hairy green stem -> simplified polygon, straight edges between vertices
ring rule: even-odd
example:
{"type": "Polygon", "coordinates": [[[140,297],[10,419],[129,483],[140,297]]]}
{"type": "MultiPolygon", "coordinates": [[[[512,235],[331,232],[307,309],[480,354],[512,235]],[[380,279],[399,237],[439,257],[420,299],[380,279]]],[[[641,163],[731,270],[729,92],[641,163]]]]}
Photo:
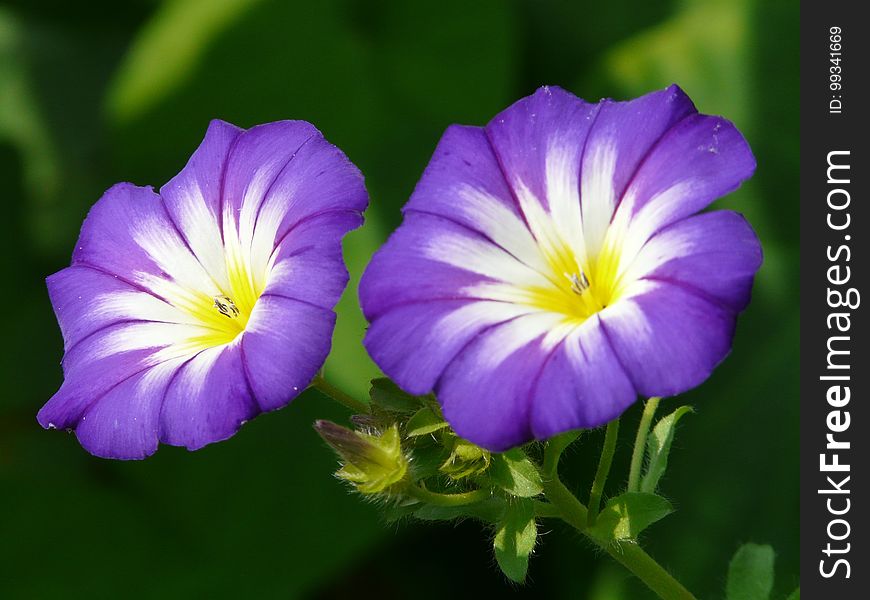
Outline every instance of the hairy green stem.
{"type": "Polygon", "coordinates": [[[641,471],[645,456],[646,442],[652,419],[655,413],[660,400],[658,397],[652,397],[646,402],[639,426],[637,432],[630,467],[627,492],[639,492],[641,471]]]}
{"type": "Polygon", "coordinates": [[[445,494],[433,492],[414,484],[409,484],[403,491],[408,495],[424,502],[438,506],[449,507],[462,506],[482,501],[491,497],[491,493],[489,490],[481,489],[466,492],[450,494],[445,494]]]}
{"type": "Polygon", "coordinates": [[[560,440],[557,444],[548,444],[545,451],[542,475],[545,496],[550,504],[541,502],[535,504],[537,516],[551,516],[554,508],[562,519],[581,533],[625,567],[664,600],[695,600],[694,596],[651,557],[635,543],[630,541],[622,542],[600,539],[591,532],[588,526],[588,509],[568,489],[558,477],[558,459],[564,449],[564,440],[560,440]]]}
{"type": "Polygon", "coordinates": [[[619,428],[619,419],[615,419],[607,425],[604,443],[596,473],[590,492],[587,520],[588,525],[591,527],[595,522],[599,511],[600,503],[606,481],[610,470],[616,447],[619,428]]]}
{"type": "Polygon", "coordinates": [[[581,435],[581,430],[565,432],[549,439],[546,445],[543,461],[542,474],[543,478],[552,477],[558,478],[557,473],[559,459],[564,449],[576,440],[581,435]]]}
{"type": "Polygon", "coordinates": [[[310,385],[312,387],[346,407],[356,414],[369,414],[369,404],[359,400],[330,383],[319,373],[312,381],[310,385]]]}
{"type": "Polygon", "coordinates": [[[536,518],[557,518],[561,519],[561,512],[553,503],[534,500],[533,503],[536,518]]]}

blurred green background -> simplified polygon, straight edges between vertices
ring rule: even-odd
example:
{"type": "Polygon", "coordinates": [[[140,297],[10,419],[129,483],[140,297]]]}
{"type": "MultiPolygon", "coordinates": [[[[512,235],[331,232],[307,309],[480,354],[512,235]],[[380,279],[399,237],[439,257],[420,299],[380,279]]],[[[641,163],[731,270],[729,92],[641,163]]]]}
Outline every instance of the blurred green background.
{"type": "MultiPolygon", "coordinates": [[[[345,413],[315,392],[307,392],[286,410],[260,417],[230,440],[193,453],[166,446],[144,463],[109,462],[88,456],[70,435],[40,430],[34,414],[60,384],[62,343],[42,280],[66,265],[87,208],[116,180],[160,186],[182,167],[215,116],[243,126],[290,117],[312,121],[364,171],[371,199],[365,227],[346,238],[345,251],[354,279],[342,302],[328,376],[359,394],[377,371],[359,345],[365,325],[356,304],[355,282],[372,252],[399,222],[400,212],[445,127],[452,123],[480,124],[541,84],[558,84],[589,100],[632,97],[677,81],[705,113],[722,114],[737,122],[759,158],[755,179],[717,205],[744,211],[763,241],[766,260],[756,283],[754,301],[740,321],[734,352],[706,384],[682,398],[699,409],[681,425],[663,488],[679,511],[644,533],[647,549],[701,598],[722,598],[728,558],[742,542],[772,543],[777,552],[777,600],[798,584],[798,209],[798,3],[778,0],[556,2],[548,0],[414,2],[234,0],[79,2],[30,1],[0,3],[0,176],[4,214],[0,221],[3,356],[0,404],[0,597],[9,598],[349,597],[415,598],[518,596],[612,600],[649,597],[646,591],[567,528],[547,522],[532,561],[528,586],[509,585],[495,566],[489,532],[472,522],[453,525],[384,525],[377,510],[333,479],[334,457],[310,428],[314,418],[344,419],[345,413]]],[[[600,433],[595,431],[570,451],[562,469],[566,479],[585,486],[593,474],[600,433]]],[[[623,486],[638,405],[628,412],[608,494],[623,486]]]]}

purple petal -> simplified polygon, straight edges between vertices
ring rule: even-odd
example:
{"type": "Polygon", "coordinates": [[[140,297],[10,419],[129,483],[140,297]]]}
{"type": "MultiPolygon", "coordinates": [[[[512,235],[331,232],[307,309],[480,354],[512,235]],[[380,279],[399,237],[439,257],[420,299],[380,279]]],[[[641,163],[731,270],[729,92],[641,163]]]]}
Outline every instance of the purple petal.
{"type": "Polygon", "coordinates": [[[476,335],[490,326],[509,320],[528,311],[506,303],[462,300],[448,300],[416,303],[395,307],[372,322],[365,336],[364,345],[377,364],[401,387],[410,393],[419,395],[430,392],[444,369],[462,348],[476,335]]]}
{"type": "Polygon", "coordinates": [[[275,262],[270,274],[265,293],[273,293],[293,298],[331,310],[338,301],[348,281],[348,274],[343,259],[341,242],[342,236],[362,223],[362,216],[355,210],[341,211],[337,210],[323,213],[305,219],[290,230],[275,252],[275,262]]]}
{"type": "Polygon", "coordinates": [[[734,311],[721,304],[713,302],[682,286],[668,283],[650,282],[643,293],[618,302],[599,313],[608,340],[639,394],[646,396],[672,396],[686,391],[702,383],[729,352],[734,332],[736,317],[734,311]]]}
{"type": "Polygon", "coordinates": [[[587,141],[587,160],[593,153],[589,150],[604,145],[612,147],[615,157],[612,186],[615,198],[619,200],[639,167],[664,134],[686,117],[697,112],[689,97],[676,84],[665,89],[650,93],[633,100],[623,102],[603,101],[587,141]]]}
{"type": "Polygon", "coordinates": [[[714,301],[723,303],[735,311],[742,311],[748,304],[754,277],[762,262],[762,253],[759,240],[746,220],[739,214],[729,211],[718,211],[689,217],[660,231],[643,247],[630,271],[643,279],[672,283],[697,291],[714,301]]]}
{"type": "Polygon", "coordinates": [[[331,339],[336,317],[333,311],[294,299],[279,296],[269,293],[261,297],[252,315],[242,339],[242,348],[249,381],[257,403],[261,410],[270,411],[284,406],[305,389],[322,366],[331,348],[331,339]]]}
{"type": "Polygon", "coordinates": [[[437,384],[436,392],[446,418],[458,435],[491,451],[500,452],[529,440],[532,436],[530,421],[534,388],[542,367],[552,350],[543,341],[548,331],[537,323],[542,315],[527,315],[490,328],[473,338],[444,372],[437,384]]]}
{"type": "Polygon", "coordinates": [[[569,158],[565,161],[579,174],[580,161],[587,136],[601,105],[591,104],[558,87],[542,87],[532,95],[518,101],[492,119],[486,129],[504,175],[515,194],[522,195],[521,185],[527,187],[544,208],[549,207],[547,189],[547,162],[550,149],[558,145],[569,158]]]}
{"type": "MultiPolygon", "coordinates": [[[[167,325],[159,324],[122,322],[99,329],[67,350],[63,359],[64,383],[39,412],[38,420],[44,428],[74,428],[85,411],[111,389],[129,377],[146,370],[154,364],[151,360],[155,352],[171,343],[173,338],[164,339],[167,325]]],[[[185,326],[170,326],[184,331],[185,326]]]]}
{"type": "Polygon", "coordinates": [[[436,215],[480,234],[521,260],[538,261],[535,243],[528,230],[483,128],[452,125],[445,132],[403,212],[407,218],[414,213],[436,215]]]}
{"type": "Polygon", "coordinates": [[[84,223],[73,256],[73,265],[87,265],[103,271],[159,296],[155,288],[156,280],[169,281],[188,288],[202,290],[211,295],[218,293],[214,280],[191,251],[170,218],[161,198],[149,187],[138,187],[126,182],[111,187],[90,211],[84,223]]]}
{"type": "Polygon", "coordinates": [[[701,115],[690,115],[677,123],[659,141],[644,160],[627,189],[615,220],[630,220],[631,236],[637,240],[644,241],[664,227],[703,209],[716,199],[735,190],[742,182],[753,174],[756,164],[748,144],[732,123],[720,117],[701,115]]]}
{"type": "Polygon", "coordinates": [[[320,132],[310,123],[303,121],[280,121],[256,126],[241,133],[228,152],[221,185],[221,197],[222,209],[237,215],[246,204],[255,216],[269,192],[281,174],[296,169],[294,163],[301,148],[314,139],[320,137],[320,132]]]}
{"type": "Polygon", "coordinates": [[[638,394],[606,338],[598,318],[594,317],[587,320],[565,339],[551,355],[544,366],[535,389],[530,418],[532,434],[538,439],[545,439],[562,432],[580,428],[593,428],[608,422],[618,416],[636,400],[638,394]]]}
{"type": "Polygon", "coordinates": [[[76,435],[82,446],[92,454],[105,458],[128,460],[142,459],[154,453],[158,448],[160,413],[167,385],[184,359],[176,359],[160,365],[137,373],[121,381],[104,394],[83,413],[75,429],[76,435]]]}
{"type": "Polygon", "coordinates": [[[189,246],[210,273],[217,275],[226,267],[221,263],[222,254],[221,216],[222,208],[221,197],[228,154],[244,130],[220,120],[213,120],[209,125],[205,137],[182,170],[159,190],[172,220],[189,246]]]}
{"type": "Polygon", "coordinates": [[[246,213],[255,220],[257,229],[270,234],[275,244],[280,242],[289,229],[304,219],[323,212],[355,210],[361,213],[367,205],[367,196],[360,172],[339,149],[324,139],[311,124],[301,121],[284,121],[257,126],[242,134],[229,157],[225,175],[224,204],[240,215],[240,227],[245,227],[246,213]]]}
{"type": "Polygon", "coordinates": [[[490,277],[462,268],[462,263],[469,267],[469,252],[456,251],[457,264],[449,264],[436,259],[442,248],[452,243],[456,248],[480,246],[489,247],[490,251],[501,255],[504,260],[516,262],[514,258],[480,234],[439,216],[408,212],[402,225],[376,253],[363,274],[359,288],[360,304],[367,319],[371,321],[394,307],[420,301],[457,300],[474,296],[473,287],[495,279],[497,273],[491,272],[490,277]]]}
{"type": "Polygon", "coordinates": [[[64,339],[64,346],[67,351],[88,335],[113,324],[138,320],[159,320],[175,322],[183,318],[178,311],[161,299],[118,277],[88,266],[74,265],[50,276],[46,280],[50,298],[64,339]]]}
{"type": "Polygon", "coordinates": [[[228,345],[206,349],[185,361],[177,370],[166,389],[159,418],[159,435],[162,442],[195,450],[208,444],[226,439],[232,436],[244,422],[255,416],[259,411],[252,395],[246,378],[241,348],[238,341],[228,345]]]}

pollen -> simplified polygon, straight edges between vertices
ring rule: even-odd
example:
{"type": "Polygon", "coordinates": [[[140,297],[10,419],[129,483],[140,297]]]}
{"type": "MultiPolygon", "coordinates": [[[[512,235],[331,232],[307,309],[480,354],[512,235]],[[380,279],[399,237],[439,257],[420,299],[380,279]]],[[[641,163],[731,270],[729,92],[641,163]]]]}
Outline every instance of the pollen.
{"type": "Polygon", "coordinates": [[[239,316],[240,312],[238,308],[235,304],[232,299],[225,295],[218,295],[214,297],[214,308],[216,308],[219,313],[231,319],[235,319],[239,316]]]}
{"type": "Polygon", "coordinates": [[[562,273],[571,283],[571,291],[578,295],[582,295],[590,286],[589,281],[582,269],[577,273],[562,273]]]}

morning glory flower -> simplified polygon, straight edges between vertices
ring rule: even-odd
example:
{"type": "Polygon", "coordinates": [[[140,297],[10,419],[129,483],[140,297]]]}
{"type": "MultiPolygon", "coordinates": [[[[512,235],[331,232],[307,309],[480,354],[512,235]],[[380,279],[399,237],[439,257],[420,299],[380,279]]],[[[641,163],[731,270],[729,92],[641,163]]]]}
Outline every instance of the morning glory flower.
{"type": "Polygon", "coordinates": [[[703,382],[730,350],[737,314],[746,307],[761,258],[760,244],[743,217],[729,210],[697,214],[717,198],[736,189],[756,169],[753,155],[737,128],[723,118],[698,114],[690,99],[676,86],[626,102],[603,101],[592,105],[559,88],[545,87],[501,112],[486,127],[451,126],[446,131],[404,211],[404,222],[369,264],[360,286],[361,306],[371,324],[364,343],[376,363],[407,392],[417,395],[435,392],[455,433],[493,452],[572,429],[598,426],[617,417],[640,396],[668,396],[681,393],[703,382]]]}
{"type": "Polygon", "coordinates": [[[274,122],[244,130],[216,119],[184,169],[157,192],[124,182],[109,189],[87,214],[70,266],[49,277],[46,284],[64,337],[64,383],[37,415],[42,427],[74,429],[81,444],[96,456],[124,459],[141,459],[155,452],[159,442],[195,449],[232,436],[247,419],[286,405],[308,385],[328,355],[336,316],[333,309],[349,278],[341,254],[341,236],[360,225],[367,198],[360,171],[310,123],[299,121],[274,122]]]}

